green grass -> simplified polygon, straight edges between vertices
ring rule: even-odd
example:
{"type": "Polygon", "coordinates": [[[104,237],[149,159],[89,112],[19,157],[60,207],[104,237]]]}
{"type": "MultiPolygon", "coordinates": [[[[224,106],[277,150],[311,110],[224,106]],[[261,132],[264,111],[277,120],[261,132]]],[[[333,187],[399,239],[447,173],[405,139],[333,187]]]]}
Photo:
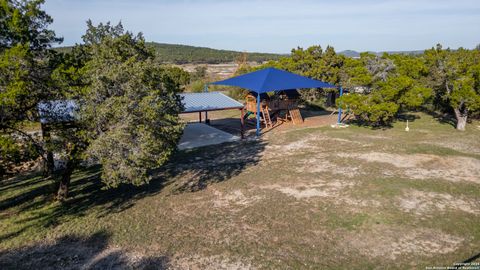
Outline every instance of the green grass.
{"type": "Polygon", "coordinates": [[[480,253],[480,181],[475,181],[474,174],[479,168],[466,168],[462,171],[447,164],[460,159],[479,165],[480,152],[478,123],[470,124],[466,132],[459,132],[425,114],[416,114],[416,119],[410,123],[410,132],[404,132],[404,122],[397,122],[389,129],[373,129],[354,126],[344,129],[333,129],[329,127],[296,129],[269,132],[262,140],[227,144],[178,153],[169,165],[152,173],[154,178],[149,185],[141,187],[124,186],[114,190],[103,190],[99,177],[100,167],[83,168],[74,173],[70,199],[64,204],[52,203],[52,183],[43,181],[39,175],[19,177],[0,183],[0,269],[58,266],[76,268],[90,262],[101,253],[110,254],[95,265],[103,268],[112,265],[140,268],[147,266],[169,265],[186,268],[193,266],[219,268],[235,265],[272,269],[286,268],[357,269],[423,269],[427,266],[448,266],[480,253]],[[399,167],[395,160],[380,162],[358,158],[369,153],[384,153],[408,159],[431,157],[435,161],[419,163],[413,167],[399,167]],[[434,199],[420,203],[412,211],[405,211],[400,202],[410,194],[433,194],[434,199]],[[426,171],[425,177],[412,177],[411,170],[419,170],[419,175],[426,171]],[[142,261],[132,261],[132,254],[141,254],[142,261]],[[468,212],[462,202],[473,209],[474,213],[468,212]],[[390,257],[389,251],[397,252],[395,258],[390,257]],[[65,252],[74,247],[76,252],[65,252]],[[448,246],[451,250],[441,251],[448,246]],[[448,173],[448,177],[438,171],[448,173]]]}

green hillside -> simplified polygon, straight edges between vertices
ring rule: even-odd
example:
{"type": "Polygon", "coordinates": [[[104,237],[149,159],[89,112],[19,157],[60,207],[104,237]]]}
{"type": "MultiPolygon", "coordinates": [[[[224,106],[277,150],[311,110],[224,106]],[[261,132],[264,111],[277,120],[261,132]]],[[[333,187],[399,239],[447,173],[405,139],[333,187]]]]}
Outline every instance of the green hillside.
{"type": "MultiPolygon", "coordinates": [[[[192,63],[212,64],[234,62],[237,58],[243,54],[243,52],[228,50],[223,50],[185,45],[160,43],[152,42],[147,42],[147,45],[154,48],[156,52],[158,60],[162,62],[179,64],[192,63]]],[[[248,61],[260,62],[279,59],[282,55],[278,54],[268,53],[246,52],[248,61]]],[[[54,49],[60,52],[66,52],[70,50],[72,46],[66,46],[64,47],[58,47],[54,49]]]]}
{"type": "MultiPolygon", "coordinates": [[[[234,62],[242,53],[242,52],[227,50],[221,50],[203,47],[199,47],[184,45],[170,44],[151,42],[146,43],[155,49],[159,59],[163,62],[167,62],[180,64],[187,63],[210,63],[212,64],[217,63],[234,62]]],[[[267,53],[247,53],[247,60],[252,61],[261,62],[271,60],[276,60],[282,55],[267,53]]]]}

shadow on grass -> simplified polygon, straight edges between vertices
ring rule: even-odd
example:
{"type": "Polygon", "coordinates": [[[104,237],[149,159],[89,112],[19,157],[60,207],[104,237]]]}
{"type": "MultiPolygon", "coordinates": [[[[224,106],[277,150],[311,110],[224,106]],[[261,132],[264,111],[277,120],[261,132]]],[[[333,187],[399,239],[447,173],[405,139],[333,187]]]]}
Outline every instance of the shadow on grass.
{"type": "Polygon", "coordinates": [[[174,193],[185,192],[193,192],[203,189],[210,184],[224,181],[229,179],[234,176],[239,174],[247,168],[251,166],[255,166],[261,159],[261,154],[265,149],[265,142],[258,140],[252,140],[250,141],[242,141],[234,143],[230,143],[194,149],[190,151],[180,152],[175,156],[171,163],[164,168],[157,171],[158,175],[168,178],[177,178],[173,185],[173,189],[174,193]]]}
{"type": "Polygon", "coordinates": [[[455,117],[450,114],[446,113],[442,113],[433,111],[425,110],[423,112],[433,117],[434,119],[443,124],[447,124],[455,128],[456,128],[456,121],[455,117]]]}
{"type": "Polygon", "coordinates": [[[300,106],[300,110],[303,117],[306,118],[312,117],[329,115],[333,113],[333,111],[329,109],[327,109],[317,104],[309,103],[308,104],[304,104],[304,106],[300,106]]]}
{"type": "Polygon", "coordinates": [[[409,112],[403,112],[397,116],[395,120],[398,121],[402,122],[406,122],[408,120],[410,122],[414,122],[415,120],[420,119],[420,116],[416,114],[409,112]]]}
{"type": "Polygon", "coordinates": [[[42,177],[38,176],[31,179],[26,178],[18,181],[22,184],[8,184],[2,187],[0,192],[5,193],[11,191],[15,189],[25,189],[25,191],[21,193],[16,196],[10,197],[9,199],[0,201],[0,211],[8,209],[12,207],[26,203],[41,203],[40,199],[34,202],[31,199],[36,198],[44,197],[43,195],[54,192],[51,185],[54,182],[42,179],[42,177]],[[34,188],[27,188],[32,185],[38,185],[34,188]],[[45,183],[40,184],[43,180],[45,183]]]}
{"type": "Polygon", "coordinates": [[[358,119],[352,118],[354,119],[347,119],[344,121],[343,122],[344,124],[353,125],[355,126],[367,128],[373,130],[386,130],[390,129],[394,127],[393,124],[395,122],[391,122],[383,123],[373,124],[369,122],[358,119]]]}
{"type": "Polygon", "coordinates": [[[88,237],[70,236],[65,236],[58,239],[52,243],[32,245],[0,252],[0,269],[167,269],[169,266],[169,258],[165,256],[138,258],[130,256],[120,249],[108,249],[108,243],[110,236],[106,231],[100,231],[88,237]]]}
{"type": "Polygon", "coordinates": [[[29,175],[23,175],[15,177],[14,178],[13,176],[11,180],[4,180],[0,181],[0,192],[6,192],[10,190],[15,189],[21,188],[26,186],[36,184],[41,182],[45,180],[41,177],[33,177],[33,180],[31,174],[29,175]],[[22,180],[27,180],[30,179],[30,181],[24,181],[22,180]]]}
{"type": "Polygon", "coordinates": [[[477,261],[479,261],[480,263],[480,253],[476,254],[462,262],[463,263],[467,264],[470,263],[477,261]]]}
{"type": "MultiPolygon", "coordinates": [[[[229,118],[213,119],[209,119],[210,121],[210,125],[216,128],[226,132],[234,135],[239,136],[241,135],[241,129],[240,112],[238,118],[229,118]]],[[[249,126],[245,126],[245,131],[247,131],[251,128],[249,126]]]]}
{"type": "Polygon", "coordinates": [[[407,122],[407,119],[409,122],[413,122],[421,118],[418,114],[417,116],[414,112],[405,111],[407,112],[402,112],[395,116],[392,121],[385,122],[381,122],[374,124],[370,122],[359,119],[351,118],[353,119],[346,119],[344,122],[342,119],[342,122],[350,125],[354,125],[367,128],[374,130],[387,130],[393,128],[395,123],[398,122],[407,122]]]}
{"type": "Polygon", "coordinates": [[[52,202],[52,184],[36,185],[31,188],[27,188],[22,184],[18,185],[23,189],[11,196],[4,196],[0,202],[0,217],[6,218],[10,224],[8,229],[0,233],[0,241],[15,238],[31,229],[54,227],[58,224],[80,216],[93,213],[99,217],[105,216],[110,213],[120,212],[131,207],[140,199],[158,194],[168,185],[172,186],[172,194],[187,192],[194,192],[205,188],[210,184],[225,181],[240,173],[248,167],[253,166],[258,163],[265,146],[262,141],[243,141],[199,148],[189,151],[180,151],[173,156],[170,162],[161,168],[151,171],[152,179],[150,183],[142,186],[122,185],[118,188],[105,190],[100,178],[101,172],[101,166],[94,166],[77,170],[72,177],[69,199],[61,204],[52,202]]]}

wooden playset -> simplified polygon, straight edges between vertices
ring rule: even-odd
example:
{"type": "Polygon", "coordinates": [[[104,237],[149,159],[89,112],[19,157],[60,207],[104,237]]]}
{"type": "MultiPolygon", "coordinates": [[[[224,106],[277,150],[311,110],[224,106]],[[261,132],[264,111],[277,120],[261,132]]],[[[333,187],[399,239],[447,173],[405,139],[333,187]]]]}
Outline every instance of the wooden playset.
{"type": "MultiPolygon", "coordinates": [[[[284,91],[276,92],[271,96],[266,93],[260,94],[260,113],[261,123],[268,128],[272,128],[276,122],[281,122],[291,121],[295,124],[303,123],[303,119],[298,106],[300,98],[299,93],[295,90],[286,90],[284,91]]],[[[246,108],[247,112],[244,119],[247,119],[252,115],[256,116],[257,112],[257,93],[251,92],[246,97],[246,108]]]]}

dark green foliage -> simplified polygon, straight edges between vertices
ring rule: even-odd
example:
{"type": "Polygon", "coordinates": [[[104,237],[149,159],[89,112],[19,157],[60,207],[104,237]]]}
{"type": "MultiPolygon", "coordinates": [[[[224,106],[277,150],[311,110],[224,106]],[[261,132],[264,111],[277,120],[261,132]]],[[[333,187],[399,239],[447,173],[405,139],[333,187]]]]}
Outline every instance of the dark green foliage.
{"type": "Polygon", "coordinates": [[[420,107],[431,95],[431,89],[419,85],[411,78],[405,76],[391,77],[385,82],[379,82],[375,87],[370,94],[366,95],[356,93],[345,95],[338,100],[338,103],[352,111],[361,122],[375,126],[382,125],[387,125],[391,123],[398,112],[403,109],[414,109],[420,107]]]}
{"type": "MultiPolygon", "coordinates": [[[[248,94],[249,90],[243,88],[230,86],[232,87],[226,87],[228,90],[228,95],[234,99],[239,100],[243,102],[248,94]]],[[[234,75],[236,76],[240,75],[245,74],[252,71],[252,68],[246,63],[242,63],[238,68],[235,73],[234,75]]]]}
{"type": "Polygon", "coordinates": [[[347,58],[344,59],[344,64],[342,67],[340,74],[340,78],[341,78],[340,82],[343,87],[347,89],[351,89],[355,87],[370,87],[373,81],[372,74],[368,70],[365,64],[365,59],[363,56],[361,59],[357,59],[347,58]]]}
{"type": "Polygon", "coordinates": [[[396,104],[399,112],[408,109],[418,109],[427,103],[429,110],[439,110],[454,114],[457,120],[457,129],[464,130],[468,115],[475,115],[480,109],[480,96],[479,92],[480,78],[480,54],[478,50],[466,50],[461,48],[457,50],[443,50],[441,46],[435,47],[421,55],[412,56],[399,54],[395,55],[384,54],[381,58],[369,54],[365,65],[372,76],[371,93],[366,97],[355,96],[342,98],[341,103],[350,108],[360,120],[376,125],[393,121],[397,112],[391,103],[396,104]],[[371,117],[370,114],[375,115],[382,117],[371,117]]]}
{"type": "Polygon", "coordinates": [[[435,92],[435,100],[441,110],[449,112],[453,112],[457,121],[457,129],[464,130],[469,115],[477,113],[480,109],[480,50],[468,50],[461,48],[455,51],[448,49],[444,50],[440,44],[436,47],[426,51],[424,56],[429,69],[428,81],[427,82],[435,92]]]}
{"type": "Polygon", "coordinates": [[[364,82],[370,82],[370,93],[366,95],[362,94],[350,94],[344,96],[338,100],[338,104],[342,104],[343,107],[348,109],[356,115],[357,119],[364,123],[376,126],[381,125],[389,125],[394,119],[398,112],[405,110],[420,108],[432,95],[432,90],[422,85],[417,79],[426,75],[419,72],[420,68],[415,68],[417,62],[409,56],[397,55],[395,57],[398,64],[394,64],[386,55],[383,59],[369,58],[367,61],[367,68],[372,77],[364,76],[372,81],[364,80],[364,82]]]}
{"type": "Polygon", "coordinates": [[[166,75],[165,79],[171,79],[175,85],[176,88],[183,88],[190,83],[191,79],[191,77],[190,73],[179,67],[171,66],[164,66],[163,69],[162,74],[166,75]]]}
{"type": "Polygon", "coordinates": [[[27,141],[19,142],[13,138],[9,136],[2,135],[0,138],[0,178],[4,175],[12,172],[13,167],[24,162],[30,161],[35,159],[39,154],[36,148],[31,141],[27,141]]]}
{"type": "Polygon", "coordinates": [[[203,65],[199,66],[196,66],[193,72],[191,72],[191,78],[190,83],[187,89],[191,92],[195,92],[197,93],[202,92],[205,90],[205,86],[208,82],[207,73],[207,67],[203,65]]]}
{"type": "Polygon", "coordinates": [[[188,87],[190,92],[199,93],[204,91],[205,89],[205,85],[207,82],[207,81],[203,79],[199,79],[199,80],[192,81],[188,87]]]}
{"type": "Polygon", "coordinates": [[[178,116],[182,107],[180,99],[176,94],[180,91],[180,86],[189,79],[182,69],[166,67],[155,62],[153,52],[147,47],[141,34],[137,35],[124,31],[121,24],[112,27],[109,23],[94,26],[88,21],[88,29],[84,37],[85,46],[77,50],[86,50],[86,58],[84,66],[77,70],[84,86],[78,88],[75,94],[80,105],[78,137],[81,143],[80,150],[84,149],[85,153],[78,158],[89,157],[99,161],[102,165],[102,180],[108,187],[116,187],[122,183],[129,183],[138,185],[149,182],[148,170],[160,166],[166,162],[175,149],[182,130],[178,116]]]}
{"type": "Polygon", "coordinates": [[[8,153],[13,149],[17,149],[23,158],[17,160],[16,155],[7,155],[11,161],[25,160],[26,157],[34,158],[40,156],[44,157],[45,150],[40,138],[36,134],[24,132],[21,126],[26,122],[38,121],[37,105],[40,101],[51,99],[55,93],[51,87],[50,75],[56,60],[56,54],[47,49],[53,44],[62,41],[56,37],[54,32],[48,29],[48,25],[52,22],[52,18],[39,8],[44,1],[22,1],[0,0],[0,124],[1,148],[3,153],[8,153]],[[34,152],[25,150],[31,147],[35,148],[34,152]]]}
{"type": "Polygon", "coordinates": [[[31,49],[40,53],[45,49],[49,48],[52,42],[60,42],[63,40],[55,36],[55,32],[47,28],[54,20],[39,7],[44,3],[44,0],[23,1],[7,0],[0,0],[0,51],[9,48],[16,46],[18,44],[25,44],[31,49]]]}
{"type": "Polygon", "coordinates": [[[391,122],[393,118],[399,109],[399,105],[394,102],[389,101],[377,102],[376,100],[380,95],[373,96],[371,95],[354,94],[345,95],[336,101],[342,106],[342,107],[352,111],[363,123],[369,124],[374,126],[385,125],[391,122]]]}
{"type": "MultiPolygon", "coordinates": [[[[236,51],[212,49],[213,48],[199,47],[186,45],[170,44],[151,42],[146,42],[147,46],[153,49],[155,53],[155,57],[157,62],[165,64],[185,64],[189,63],[202,64],[211,64],[230,63],[235,61],[245,53],[250,61],[261,63],[272,60],[277,60],[281,58],[282,54],[264,53],[260,53],[252,52],[248,53],[236,51]]],[[[59,52],[69,52],[73,47],[59,47],[54,49],[59,52]]]]}
{"type": "MultiPolygon", "coordinates": [[[[238,57],[242,55],[242,52],[224,50],[220,50],[208,48],[183,45],[148,42],[148,46],[154,48],[155,50],[157,61],[164,63],[174,63],[178,64],[191,63],[204,63],[213,64],[230,62],[234,62],[238,57]]],[[[280,58],[280,55],[267,53],[247,53],[249,61],[259,62],[259,63],[270,60],[276,60],[280,58]]]]}
{"type": "Polygon", "coordinates": [[[400,76],[396,77],[392,77],[385,82],[378,83],[378,90],[372,92],[372,97],[373,95],[375,101],[380,103],[385,102],[394,102],[400,106],[406,109],[410,109],[417,108],[423,104],[431,95],[431,89],[420,86],[415,80],[409,77],[405,76],[400,76]]]}

